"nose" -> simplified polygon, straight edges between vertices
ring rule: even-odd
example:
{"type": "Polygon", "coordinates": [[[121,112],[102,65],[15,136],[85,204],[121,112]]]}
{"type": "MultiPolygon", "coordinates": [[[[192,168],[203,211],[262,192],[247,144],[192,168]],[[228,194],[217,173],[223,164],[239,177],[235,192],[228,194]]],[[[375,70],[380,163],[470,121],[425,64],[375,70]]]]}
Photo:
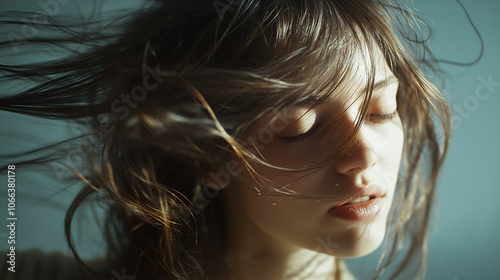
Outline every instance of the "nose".
{"type": "Polygon", "coordinates": [[[363,172],[369,169],[375,165],[377,160],[377,155],[374,147],[370,142],[370,138],[367,131],[360,130],[357,136],[355,144],[352,149],[348,152],[344,153],[335,163],[335,167],[338,173],[346,175],[355,175],[363,172]]]}

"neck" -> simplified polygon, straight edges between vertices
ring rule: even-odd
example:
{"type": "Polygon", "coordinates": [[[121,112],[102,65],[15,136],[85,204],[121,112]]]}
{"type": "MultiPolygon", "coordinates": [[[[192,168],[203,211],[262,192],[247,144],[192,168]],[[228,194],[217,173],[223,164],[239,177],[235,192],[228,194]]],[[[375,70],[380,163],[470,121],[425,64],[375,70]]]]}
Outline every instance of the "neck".
{"type": "Polygon", "coordinates": [[[286,242],[273,237],[267,234],[252,224],[244,214],[233,207],[233,211],[226,211],[227,227],[226,231],[227,241],[226,261],[230,270],[228,275],[228,279],[233,280],[274,280],[278,279],[297,280],[301,279],[322,280],[333,280],[335,273],[335,257],[320,253],[316,251],[290,245],[286,242]]]}
{"type": "Polygon", "coordinates": [[[295,252],[289,255],[268,255],[265,253],[256,254],[252,256],[240,257],[228,254],[227,258],[227,262],[230,268],[229,280],[248,280],[252,279],[271,280],[280,279],[295,280],[304,279],[319,280],[334,279],[335,269],[335,261],[333,257],[318,253],[310,250],[303,249],[295,252]]]}

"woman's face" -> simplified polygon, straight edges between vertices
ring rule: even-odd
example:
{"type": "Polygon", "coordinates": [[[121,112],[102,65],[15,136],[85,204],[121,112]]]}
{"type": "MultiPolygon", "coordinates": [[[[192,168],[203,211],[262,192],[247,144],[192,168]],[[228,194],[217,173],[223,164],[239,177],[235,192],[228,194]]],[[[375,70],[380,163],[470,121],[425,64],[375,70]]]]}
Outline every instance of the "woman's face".
{"type": "MultiPolygon", "coordinates": [[[[275,188],[289,190],[317,198],[301,198],[279,194],[259,185],[247,171],[243,172],[237,177],[232,177],[230,183],[224,192],[229,222],[229,229],[232,242],[249,242],[255,247],[281,249],[304,248],[340,257],[353,257],[365,255],[375,250],[383,240],[388,216],[395,189],[404,139],[402,125],[398,115],[396,97],[398,82],[379,53],[376,59],[375,87],[367,112],[367,116],[354,140],[354,147],[348,151],[341,152],[339,157],[318,169],[308,171],[292,172],[278,170],[255,163],[251,164],[256,172],[267,179],[266,183],[275,188]]],[[[354,128],[357,114],[361,109],[361,98],[356,98],[364,89],[367,83],[366,72],[360,57],[359,67],[347,85],[342,86],[332,95],[331,99],[311,108],[311,105],[298,106],[264,116],[253,124],[245,138],[248,147],[253,146],[267,163],[284,168],[299,169],[315,166],[337,151],[339,144],[349,136],[354,128]],[[338,116],[332,123],[332,116],[338,116]]]]}

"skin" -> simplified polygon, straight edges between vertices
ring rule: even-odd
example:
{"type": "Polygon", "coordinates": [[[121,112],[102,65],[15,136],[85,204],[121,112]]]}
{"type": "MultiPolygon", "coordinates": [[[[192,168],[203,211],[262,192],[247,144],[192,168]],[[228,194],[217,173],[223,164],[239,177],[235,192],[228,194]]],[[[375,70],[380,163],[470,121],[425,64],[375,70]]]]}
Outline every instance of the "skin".
{"type": "MultiPolygon", "coordinates": [[[[387,219],[396,185],[404,140],[402,125],[398,115],[392,114],[393,119],[386,119],[397,109],[396,99],[398,84],[379,51],[375,58],[375,87],[365,120],[355,139],[353,150],[341,152],[339,157],[314,172],[290,172],[278,170],[255,163],[253,165],[258,174],[262,175],[272,187],[281,188],[316,197],[311,199],[279,195],[257,183],[248,172],[233,178],[223,192],[226,204],[228,245],[227,260],[236,279],[332,279],[335,268],[334,261],[336,257],[343,258],[359,257],[373,252],[383,241],[386,229],[387,219]],[[364,221],[345,220],[329,214],[329,210],[347,198],[351,198],[357,189],[366,187],[370,183],[378,183],[384,191],[382,208],[374,218],[364,221]]],[[[363,58],[359,55],[358,67],[347,84],[339,87],[329,100],[315,106],[298,106],[277,114],[270,114],[256,121],[248,131],[248,135],[258,135],[264,128],[273,131],[273,140],[259,147],[260,156],[269,163],[281,167],[296,169],[314,166],[333,154],[341,141],[353,130],[357,115],[361,108],[361,100],[356,98],[367,84],[366,70],[363,58]],[[333,123],[332,116],[339,116],[333,123]],[[298,136],[308,133],[308,137],[298,136]]]]}

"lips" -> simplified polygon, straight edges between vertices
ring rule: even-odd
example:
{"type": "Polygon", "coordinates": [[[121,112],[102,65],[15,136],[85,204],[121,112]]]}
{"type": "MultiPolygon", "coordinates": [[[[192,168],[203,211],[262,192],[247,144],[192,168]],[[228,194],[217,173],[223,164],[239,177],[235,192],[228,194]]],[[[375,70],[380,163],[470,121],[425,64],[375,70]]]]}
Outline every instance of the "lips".
{"type": "Polygon", "coordinates": [[[383,190],[378,184],[370,184],[363,188],[359,188],[350,196],[329,210],[329,214],[335,217],[352,221],[362,221],[374,218],[380,211],[383,205],[385,192],[383,190]]]}
{"type": "Polygon", "coordinates": [[[349,196],[336,205],[336,207],[339,206],[354,202],[359,199],[361,199],[364,197],[368,197],[371,199],[384,196],[385,192],[380,185],[374,183],[370,183],[366,187],[358,188],[349,196]]]}

